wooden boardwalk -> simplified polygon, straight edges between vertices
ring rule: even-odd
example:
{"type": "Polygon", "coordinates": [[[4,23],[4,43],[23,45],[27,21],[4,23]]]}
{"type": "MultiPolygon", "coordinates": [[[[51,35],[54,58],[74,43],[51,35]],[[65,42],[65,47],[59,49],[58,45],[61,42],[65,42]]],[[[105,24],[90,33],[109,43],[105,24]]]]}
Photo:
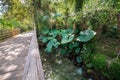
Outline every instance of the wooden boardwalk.
{"type": "Polygon", "coordinates": [[[0,80],[22,80],[23,75],[24,71],[24,65],[26,61],[26,57],[28,53],[28,47],[29,49],[31,38],[32,40],[33,30],[32,32],[24,33],[16,36],[12,38],[0,43],[0,80]]]}
{"type": "Polygon", "coordinates": [[[34,31],[30,45],[27,58],[26,59],[26,63],[24,69],[23,79],[21,80],[46,80],[44,78],[43,67],[42,69],[42,64],[39,51],[37,40],[36,33],[36,31],[34,31]]]}

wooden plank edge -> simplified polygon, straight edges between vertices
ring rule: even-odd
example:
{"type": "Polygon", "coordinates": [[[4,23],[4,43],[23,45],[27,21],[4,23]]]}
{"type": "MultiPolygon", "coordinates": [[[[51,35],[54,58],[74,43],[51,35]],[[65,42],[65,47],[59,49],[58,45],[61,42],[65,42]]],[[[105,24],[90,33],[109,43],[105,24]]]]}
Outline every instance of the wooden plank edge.
{"type": "Polygon", "coordinates": [[[36,31],[34,31],[34,34],[33,34],[29,49],[27,59],[26,57],[26,62],[24,67],[24,71],[22,80],[46,80],[44,78],[44,74],[42,66],[42,63],[40,57],[38,46],[36,34],[36,31]]]}

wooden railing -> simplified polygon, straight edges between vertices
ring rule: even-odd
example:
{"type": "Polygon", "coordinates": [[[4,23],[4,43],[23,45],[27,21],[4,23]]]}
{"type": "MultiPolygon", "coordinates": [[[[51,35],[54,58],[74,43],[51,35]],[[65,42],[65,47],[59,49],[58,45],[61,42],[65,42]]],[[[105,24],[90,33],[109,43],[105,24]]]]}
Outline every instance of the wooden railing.
{"type": "Polygon", "coordinates": [[[22,80],[45,80],[44,77],[44,75],[42,65],[40,56],[38,46],[36,34],[36,31],[34,31],[34,34],[33,34],[29,49],[27,59],[26,57],[26,62],[24,67],[24,71],[23,78],[22,80]]]}
{"type": "Polygon", "coordinates": [[[14,28],[16,29],[6,30],[0,30],[0,41],[5,39],[9,38],[18,34],[20,34],[20,29],[18,28],[14,28]]]}

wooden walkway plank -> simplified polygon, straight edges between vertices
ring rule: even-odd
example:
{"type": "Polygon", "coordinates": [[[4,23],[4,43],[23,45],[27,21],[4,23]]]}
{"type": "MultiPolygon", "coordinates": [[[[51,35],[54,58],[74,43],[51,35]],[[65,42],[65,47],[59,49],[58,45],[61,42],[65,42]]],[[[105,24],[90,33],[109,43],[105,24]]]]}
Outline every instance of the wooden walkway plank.
{"type": "Polygon", "coordinates": [[[31,40],[32,39],[33,31],[29,32],[28,32],[17,35],[13,37],[2,42],[0,42],[0,80],[22,80],[24,70],[24,66],[26,59],[26,58],[28,51],[31,40]]]}
{"type": "Polygon", "coordinates": [[[39,51],[37,42],[36,31],[34,31],[34,34],[33,34],[29,49],[27,58],[26,59],[26,63],[24,69],[23,79],[21,80],[44,80],[44,75],[41,61],[39,51]]]}

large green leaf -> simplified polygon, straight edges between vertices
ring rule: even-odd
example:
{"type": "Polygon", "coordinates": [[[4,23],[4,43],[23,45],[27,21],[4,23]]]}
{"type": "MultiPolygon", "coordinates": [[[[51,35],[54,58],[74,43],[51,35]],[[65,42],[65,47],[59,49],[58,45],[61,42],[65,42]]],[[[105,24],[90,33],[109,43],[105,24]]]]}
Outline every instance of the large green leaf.
{"type": "Polygon", "coordinates": [[[58,30],[54,29],[50,31],[49,34],[50,35],[54,36],[55,37],[60,34],[60,30],[58,30]]]}
{"type": "Polygon", "coordinates": [[[47,44],[47,46],[45,50],[47,52],[52,52],[52,49],[53,47],[58,48],[58,47],[60,43],[56,41],[58,40],[55,39],[50,40],[47,44]]]}
{"type": "Polygon", "coordinates": [[[61,32],[62,38],[61,43],[64,44],[71,42],[74,38],[74,34],[72,34],[72,30],[70,29],[66,29],[68,30],[61,30],[61,32]]]}
{"type": "Polygon", "coordinates": [[[69,44],[69,49],[73,49],[73,48],[78,46],[79,44],[79,42],[73,42],[69,44]]]}
{"type": "Polygon", "coordinates": [[[72,34],[72,30],[73,31],[71,28],[67,28],[69,29],[61,30],[61,34],[72,34]]]}
{"type": "Polygon", "coordinates": [[[70,48],[68,49],[73,49],[74,47],[73,43],[70,43],[68,47],[70,48]]]}
{"type": "Polygon", "coordinates": [[[39,38],[40,41],[42,41],[42,43],[45,43],[55,38],[54,37],[54,36],[49,37],[41,35],[39,38]]]}
{"type": "Polygon", "coordinates": [[[61,43],[64,44],[71,42],[74,38],[74,34],[63,34],[62,37],[61,43]]]}
{"type": "Polygon", "coordinates": [[[82,42],[86,42],[90,40],[95,36],[96,32],[95,32],[92,30],[84,30],[83,32],[82,30],[76,40],[82,42]]]}
{"type": "Polygon", "coordinates": [[[42,34],[48,34],[49,30],[50,29],[43,29],[42,32],[42,34]]]}
{"type": "Polygon", "coordinates": [[[39,39],[43,42],[41,43],[46,43],[48,40],[46,36],[40,36],[39,39]]]}
{"type": "Polygon", "coordinates": [[[51,36],[46,38],[49,40],[51,40],[55,38],[54,36],[51,36]]]}

